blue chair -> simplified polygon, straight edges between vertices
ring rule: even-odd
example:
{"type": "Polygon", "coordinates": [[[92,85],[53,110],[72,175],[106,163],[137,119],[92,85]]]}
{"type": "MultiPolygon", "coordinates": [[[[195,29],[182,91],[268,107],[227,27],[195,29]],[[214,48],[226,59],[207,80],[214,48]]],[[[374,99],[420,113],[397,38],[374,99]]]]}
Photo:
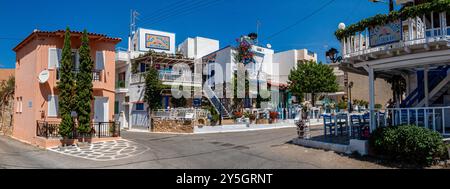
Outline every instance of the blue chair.
{"type": "Polygon", "coordinates": [[[351,125],[352,131],[352,136],[360,137],[361,135],[363,125],[362,120],[360,115],[351,115],[350,118],[351,125]]]}
{"type": "Polygon", "coordinates": [[[330,136],[331,135],[333,135],[335,127],[336,127],[336,123],[334,122],[334,118],[330,115],[323,115],[324,125],[324,135],[327,136],[327,129],[329,129],[330,136]]]}

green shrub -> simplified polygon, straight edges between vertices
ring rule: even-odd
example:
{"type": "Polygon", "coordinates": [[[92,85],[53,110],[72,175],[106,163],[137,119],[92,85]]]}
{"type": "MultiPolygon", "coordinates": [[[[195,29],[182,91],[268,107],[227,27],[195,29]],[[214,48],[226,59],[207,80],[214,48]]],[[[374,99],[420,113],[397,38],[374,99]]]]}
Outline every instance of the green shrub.
{"type": "Polygon", "coordinates": [[[442,137],[439,133],[423,128],[415,126],[400,126],[398,127],[379,128],[373,133],[369,140],[370,147],[373,149],[376,154],[398,161],[402,162],[428,166],[435,162],[435,160],[443,159],[447,157],[447,150],[442,137]]]}
{"type": "Polygon", "coordinates": [[[382,109],[383,106],[380,104],[376,104],[374,105],[375,109],[379,109],[378,110],[382,109]]]}
{"type": "Polygon", "coordinates": [[[346,101],[342,101],[340,102],[339,102],[337,106],[339,109],[340,110],[346,110],[348,107],[348,103],[346,101]]]}

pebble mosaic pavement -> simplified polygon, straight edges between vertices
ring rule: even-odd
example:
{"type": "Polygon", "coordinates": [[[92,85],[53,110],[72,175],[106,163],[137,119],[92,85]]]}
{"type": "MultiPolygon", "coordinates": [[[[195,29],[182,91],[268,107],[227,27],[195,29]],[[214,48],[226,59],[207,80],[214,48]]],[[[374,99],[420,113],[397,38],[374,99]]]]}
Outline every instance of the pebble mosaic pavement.
{"type": "Polygon", "coordinates": [[[149,148],[138,144],[134,142],[122,139],[123,140],[110,141],[93,143],[85,146],[80,147],[76,145],[74,145],[62,148],[60,147],[51,148],[48,150],[58,153],[70,156],[96,161],[110,161],[128,158],[139,155],[149,150],[149,148]]]}

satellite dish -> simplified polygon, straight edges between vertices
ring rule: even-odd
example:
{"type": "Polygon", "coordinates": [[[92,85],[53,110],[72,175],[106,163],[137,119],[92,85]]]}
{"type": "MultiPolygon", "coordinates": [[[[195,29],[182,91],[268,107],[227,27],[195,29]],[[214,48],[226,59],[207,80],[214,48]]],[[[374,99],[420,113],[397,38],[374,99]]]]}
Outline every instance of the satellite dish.
{"type": "Polygon", "coordinates": [[[266,47],[270,49],[272,48],[272,45],[271,44],[267,44],[266,47]]]}
{"type": "Polygon", "coordinates": [[[38,79],[41,85],[42,84],[43,84],[47,82],[49,78],[49,74],[50,74],[48,70],[45,70],[43,71],[39,74],[38,79]]]}

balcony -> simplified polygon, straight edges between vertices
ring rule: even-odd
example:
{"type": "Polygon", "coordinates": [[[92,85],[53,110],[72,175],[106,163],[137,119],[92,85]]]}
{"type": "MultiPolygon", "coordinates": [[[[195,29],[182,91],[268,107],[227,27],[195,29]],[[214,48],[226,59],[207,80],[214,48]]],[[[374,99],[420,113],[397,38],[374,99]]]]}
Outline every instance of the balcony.
{"type": "MultiPolygon", "coordinates": [[[[159,73],[159,79],[166,85],[175,85],[192,86],[201,87],[202,85],[202,76],[201,74],[183,75],[177,73],[161,71],[159,73]]],[[[145,83],[145,73],[136,73],[138,74],[133,74],[131,78],[131,84],[140,84],[145,83]]]]}
{"type": "Polygon", "coordinates": [[[128,91],[128,86],[126,85],[126,81],[122,80],[118,80],[117,82],[116,80],[115,90],[116,88],[116,93],[127,93],[128,91]]]}
{"type": "Polygon", "coordinates": [[[345,63],[355,63],[385,58],[390,57],[434,50],[448,49],[450,38],[450,12],[438,12],[446,9],[441,7],[450,7],[450,3],[446,2],[433,2],[406,8],[399,12],[395,12],[388,15],[379,15],[362,21],[346,28],[342,27],[335,33],[341,43],[343,59],[345,63]],[[383,24],[371,25],[374,23],[387,23],[383,24]]]}
{"type": "MultiPolygon", "coordinates": [[[[92,72],[93,78],[93,82],[97,82],[102,81],[101,74],[102,70],[93,70],[92,72]]],[[[60,71],[61,73],[60,69],[57,69],[56,72],[56,78],[59,82],[61,76],[60,71]]],[[[80,71],[77,69],[75,69],[72,72],[74,75],[75,78],[76,76],[80,71]]]]}
{"type": "Polygon", "coordinates": [[[128,63],[130,59],[129,54],[125,49],[118,48],[116,51],[116,55],[115,60],[118,67],[124,66],[128,63]]]}

